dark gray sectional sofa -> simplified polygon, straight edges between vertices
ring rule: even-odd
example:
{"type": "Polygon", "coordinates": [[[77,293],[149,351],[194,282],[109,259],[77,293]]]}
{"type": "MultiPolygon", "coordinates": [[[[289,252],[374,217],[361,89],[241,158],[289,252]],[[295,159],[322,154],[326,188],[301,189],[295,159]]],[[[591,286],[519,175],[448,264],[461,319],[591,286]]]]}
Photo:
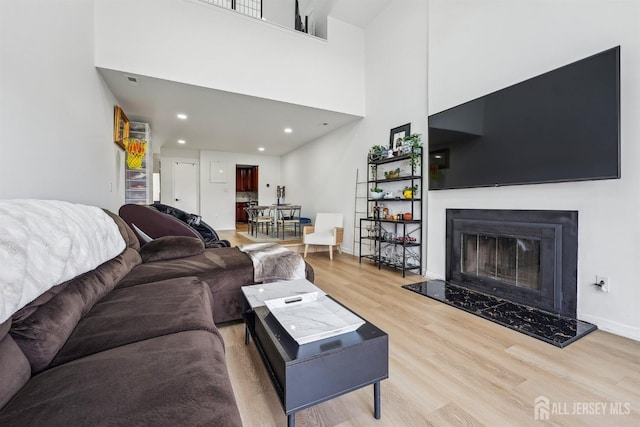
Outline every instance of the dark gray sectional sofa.
{"type": "MultiPolygon", "coordinates": [[[[128,246],[121,254],[96,268],[51,289],[20,310],[0,326],[0,426],[167,425],[205,425],[242,426],[226,366],[224,344],[215,323],[240,319],[240,287],[253,283],[253,267],[250,259],[236,248],[205,249],[201,241],[188,237],[165,237],[155,240],[141,248],[133,231],[117,215],[111,214],[128,246]]],[[[307,267],[307,278],[313,281],[313,270],[307,267]]]]}

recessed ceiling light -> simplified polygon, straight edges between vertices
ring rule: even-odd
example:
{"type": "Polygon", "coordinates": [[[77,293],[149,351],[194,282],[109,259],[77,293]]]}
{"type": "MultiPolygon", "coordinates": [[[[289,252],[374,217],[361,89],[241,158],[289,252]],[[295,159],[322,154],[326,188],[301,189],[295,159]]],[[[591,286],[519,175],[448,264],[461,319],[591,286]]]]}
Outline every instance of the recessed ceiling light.
{"type": "Polygon", "coordinates": [[[178,118],[182,120],[186,120],[187,119],[187,115],[183,113],[178,113],[177,115],[177,119],[178,118]]]}
{"type": "Polygon", "coordinates": [[[265,151],[265,148],[263,147],[259,147],[258,150],[261,151],[265,151]]]}
{"type": "Polygon", "coordinates": [[[290,128],[285,128],[284,131],[286,133],[292,133],[292,129],[290,128]]]}
{"type": "Polygon", "coordinates": [[[180,139],[176,141],[180,144],[184,144],[187,142],[183,139],[180,139]]]}

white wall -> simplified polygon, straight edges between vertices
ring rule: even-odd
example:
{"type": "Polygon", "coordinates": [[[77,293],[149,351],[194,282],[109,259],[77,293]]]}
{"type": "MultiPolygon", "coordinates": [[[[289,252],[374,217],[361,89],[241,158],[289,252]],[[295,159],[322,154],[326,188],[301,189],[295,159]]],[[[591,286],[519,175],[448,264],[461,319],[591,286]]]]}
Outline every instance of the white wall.
{"type": "Polygon", "coordinates": [[[622,179],[615,180],[429,192],[429,246],[427,266],[430,274],[443,277],[445,273],[445,208],[526,209],[578,210],[579,217],[578,317],[596,324],[603,329],[640,340],[640,288],[637,284],[640,249],[638,218],[640,199],[639,187],[640,141],[640,83],[637,78],[640,73],[640,3],[636,0],[578,2],[570,0],[521,0],[509,2],[497,0],[430,0],[429,16],[429,115],[617,45],[621,45],[622,109],[622,179]],[[608,276],[612,284],[610,293],[604,294],[593,286],[596,274],[608,276]]]}
{"type": "Polygon", "coordinates": [[[57,199],[100,206],[117,212],[124,201],[124,154],[113,142],[113,108],[116,102],[110,91],[94,67],[93,22],[94,10],[93,2],[68,0],[29,2],[14,0],[1,0],[0,5],[0,198],[40,198],[57,199]]]}
{"type": "Polygon", "coordinates": [[[366,166],[362,159],[366,154],[364,134],[366,123],[366,119],[347,125],[282,157],[282,180],[286,188],[286,202],[302,205],[301,216],[313,219],[318,212],[343,213],[345,230],[342,248],[346,253],[352,253],[353,237],[354,198],[356,168],[363,168],[366,174],[366,166]]]}
{"type": "Polygon", "coordinates": [[[216,89],[362,116],[364,111],[364,83],[363,30],[338,21],[329,22],[331,38],[328,42],[195,0],[165,0],[143,1],[121,0],[96,0],[96,66],[216,89]]]}
{"type": "MultiPolygon", "coordinates": [[[[276,156],[256,155],[202,150],[200,154],[200,213],[204,221],[217,230],[235,230],[235,213],[236,193],[235,168],[237,164],[258,166],[258,201],[260,205],[268,205],[276,203],[276,186],[283,185],[281,177],[281,158],[276,156]],[[210,165],[211,161],[227,163],[228,179],[226,183],[210,183],[210,165]]],[[[289,196],[289,189],[287,186],[287,203],[291,200],[289,196]]]]}
{"type": "Polygon", "coordinates": [[[427,3],[421,0],[395,0],[365,29],[366,117],[358,122],[345,126],[318,140],[284,156],[282,161],[283,181],[287,187],[287,200],[303,205],[302,215],[313,218],[317,212],[342,212],[345,216],[344,250],[348,252],[353,250],[353,236],[356,169],[360,171],[361,180],[365,180],[368,173],[366,158],[369,147],[378,144],[388,146],[390,129],[411,122],[412,132],[424,134],[426,129],[427,91],[426,85],[427,61],[427,3]]]}
{"type": "Polygon", "coordinates": [[[295,0],[263,0],[262,5],[262,11],[263,19],[270,23],[280,25],[286,28],[293,29],[295,26],[295,0]]]}
{"type": "MultiPolygon", "coordinates": [[[[162,147],[160,155],[160,202],[171,206],[175,206],[175,201],[173,189],[173,168],[175,162],[183,162],[196,163],[199,171],[199,162],[200,154],[199,150],[179,149],[162,147]]],[[[198,199],[198,208],[196,212],[189,213],[200,214],[200,204],[198,199]]]]}

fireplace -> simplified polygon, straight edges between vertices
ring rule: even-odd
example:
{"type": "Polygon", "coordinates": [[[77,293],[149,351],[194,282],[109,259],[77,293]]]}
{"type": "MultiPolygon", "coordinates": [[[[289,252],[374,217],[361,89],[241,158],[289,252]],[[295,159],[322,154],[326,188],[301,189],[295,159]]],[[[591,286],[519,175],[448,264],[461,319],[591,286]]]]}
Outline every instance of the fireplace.
{"type": "Polygon", "coordinates": [[[446,230],[446,280],[455,285],[566,317],[576,319],[577,267],[577,237],[578,215],[576,211],[498,210],[447,209],[446,230]]]}

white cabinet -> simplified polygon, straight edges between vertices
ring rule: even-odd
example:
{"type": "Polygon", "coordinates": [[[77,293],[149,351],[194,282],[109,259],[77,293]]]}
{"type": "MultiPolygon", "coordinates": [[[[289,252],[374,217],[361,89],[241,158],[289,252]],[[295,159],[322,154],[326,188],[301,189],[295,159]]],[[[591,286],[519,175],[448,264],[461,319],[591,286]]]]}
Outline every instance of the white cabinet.
{"type": "Polygon", "coordinates": [[[146,153],[140,169],[131,169],[125,164],[125,203],[130,204],[151,204],[153,201],[152,182],[153,168],[153,156],[151,148],[151,133],[149,124],[140,122],[130,122],[130,128],[129,137],[133,138],[142,139],[147,141],[146,153]]]}

